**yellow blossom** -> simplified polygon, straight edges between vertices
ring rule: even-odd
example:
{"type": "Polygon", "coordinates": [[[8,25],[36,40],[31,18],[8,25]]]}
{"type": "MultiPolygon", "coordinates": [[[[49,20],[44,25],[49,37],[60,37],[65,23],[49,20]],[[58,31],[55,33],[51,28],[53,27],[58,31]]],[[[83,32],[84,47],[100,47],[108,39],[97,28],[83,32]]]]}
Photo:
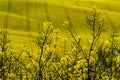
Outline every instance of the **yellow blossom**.
{"type": "Polygon", "coordinates": [[[119,64],[120,64],[120,54],[117,58],[117,59],[116,63],[119,64]]]}

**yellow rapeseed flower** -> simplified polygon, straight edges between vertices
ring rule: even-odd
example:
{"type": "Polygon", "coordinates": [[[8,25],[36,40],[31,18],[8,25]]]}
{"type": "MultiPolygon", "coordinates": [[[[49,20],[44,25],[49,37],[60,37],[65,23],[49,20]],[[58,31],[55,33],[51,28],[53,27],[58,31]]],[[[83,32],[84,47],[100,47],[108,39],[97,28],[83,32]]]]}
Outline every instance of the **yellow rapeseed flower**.
{"type": "Polygon", "coordinates": [[[120,64],[120,54],[117,58],[116,63],[119,64],[120,64]]]}

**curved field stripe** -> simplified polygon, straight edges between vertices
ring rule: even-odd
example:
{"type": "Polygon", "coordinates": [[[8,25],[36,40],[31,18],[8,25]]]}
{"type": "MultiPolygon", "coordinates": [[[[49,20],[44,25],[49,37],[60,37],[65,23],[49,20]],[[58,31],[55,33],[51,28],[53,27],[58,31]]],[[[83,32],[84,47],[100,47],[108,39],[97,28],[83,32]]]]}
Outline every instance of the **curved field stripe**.
{"type": "Polygon", "coordinates": [[[71,18],[70,17],[67,9],[64,3],[60,0],[61,3],[63,7],[66,17],[66,19],[70,22],[70,26],[72,29],[73,25],[71,21],[71,18]]]}
{"type": "Polygon", "coordinates": [[[30,32],[30,26],[29,13],[29,0],[26,0],[26,27],[28,32],[30,32]]]}
{"type": "Polygon", "coordinates": [[[109,5],[105,2],[104,3],[105,7],[109,10],[112,11],[112,10],[109,5]]]}
{"type": "Polygon", "coordinates": [[[114,31],[118,30],[117,29],[114,23],[110,17],[109,17],[107,13],[104,13],[107,19],[111,26],[114,31]]]}
{"type": "Polygon", "coordinates": [[[50,22],[51,22],[50,16],[49,15],[48,6],[46,0],[44,0],[44,8],[46,16],[47,21],[50,22]]]}
{"type": "MultiPolygon", "coordinates": [[[[8,27],[8,20],[9,16],[10,15],[6,14],[4,20],[4,28],[7,29],[8,27]]],[[[6,11],[8,14],[11,8],[11,0],[9,0],[7,6],[7,11],[6,11]]]]}
{"type": "MultiPolygon", "coordinates": [[[[29,10],[30,9],[29,4],[29,0],[26,0],[26,26],[28,34],[27,37],[29,37],[31,39],[32,37],[30,30],[31,30],[30,19],[29,21],[30,16],[28,15],[30,15],[29,10]]],[[[31,40],[30,40],[30,41],[31,41],[31,40]]]]}
{"type": "MultiPolygon", "coordinates": [[[[107,16],[106,17],[110,24],[113,30],[116,31],[117,29],[114,23],[108,15],[107,13],[103,13],[107,16]]],[[[109,9],[107,10],[111,10],[110,6],[105,2],[104,1],[105,6],[109,9]]]]}
{"type": "MultiPolygon", "coordinates": [[[[74,1],[75,5],[78,5],[76,6],[81,7],[78,1],[74,1]]],[[[87,10],[83,8],[83,13],[84,11],[85,16],[87,16],[87,10]]],[[[91,3],[92,3],[92,2],[91,1],[91,3]]]]}
{"type": "Polygon", "coordinates": [[[71,19],[70,14],[68,11],[69,7],[68,9],[65,4],[64,4],[62,0],[60,0],[61,4],[63,7],[65,14],[67,22],[68,20],[69,22],[69,27],[66,28],[70,31],[70,33],[72,36],[73,38],[76,34],[77,36],[77,33],[74,27],[71,19]]]}
{"type": "MultiPolygon", "coordinates": [[[[17,14],[4,12],[2,11],[0,11],[0,15],[6,15],[6,14],[11,17],[14,17],[20,19],[26,20],[26,18],[27,17],[23,16],[17,14]]],[[[29,18],[30,21],[34,22],[38,22],[38,20],[37,19],[29,18]]]]}
{"type": "MultiPolygon", "coordinates": [[[[6,29],[8,30],[8,34],[11,35],[22,37],[26,37],[28,34],[28,32],[23,31],[19,31],[10,29],[6,29]]],[[[35,37],[39,34],[31,32],[32,36],[35,37]]],[[[0,32],[1,31],[4,29],[0,28],[0,32]]]]}

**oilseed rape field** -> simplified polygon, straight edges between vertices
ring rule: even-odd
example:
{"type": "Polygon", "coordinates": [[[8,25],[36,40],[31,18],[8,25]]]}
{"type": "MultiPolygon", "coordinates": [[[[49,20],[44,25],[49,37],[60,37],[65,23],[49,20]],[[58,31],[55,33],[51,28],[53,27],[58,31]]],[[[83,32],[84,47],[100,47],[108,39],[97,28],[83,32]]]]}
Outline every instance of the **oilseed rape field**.
{"type": "Polygon", "coordinates": [[[0,0],[0,80],[119,80],[120,78],[120,32],[119,34],[120,28],[120,0],[0,0]]]}

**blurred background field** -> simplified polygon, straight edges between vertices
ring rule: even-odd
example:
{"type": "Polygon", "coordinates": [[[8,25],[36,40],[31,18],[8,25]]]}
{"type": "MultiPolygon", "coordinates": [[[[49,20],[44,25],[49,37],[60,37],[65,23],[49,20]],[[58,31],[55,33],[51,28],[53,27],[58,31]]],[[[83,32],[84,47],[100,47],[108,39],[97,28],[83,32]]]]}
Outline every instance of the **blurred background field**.
{"type": "MultiPolygon", "coordinates": [[[[111,1],[105,0],[84,0],[29,0],[29,12],[30,30],[31,34],[35,34],[39,32],[39,28],[40,27],[42,27],[43,22],[47,22],[47,17],[49,17],[55,29],[58,28],[61,30],[61,37],[64,38],[70,37],[70,36],[66,30],[63,25],[64,21],[67,21],[66,16],[69,15],[70,18],[73,25],[73,27],[77,33],[77,35],[83,38],[90,37],[90,33],[87,27],[86,20],[86,15],[89,15],[89,12],[94,5],[98,10],[106,19],[106,24],[105,22],[106,30],[103,37],[106,37],[110,35],[114,32],[118,32],[119,34],[120,28],[120,21],[120,1],[118,0],[109,0],[111,1]],[[68,14],[65,13],[64,7],[65,8],[68,14]],[[47,10],[47,14],[46,12],[47,10]],[[39,25],[39,27],[37,26],[39,25]]],[[[12,40],[13,39],[15,39],[15,41],[21,42],[18,40],[22,40],[23,39],[18,39],[18,37],[25,38],[26,38],[27,30],[26,23],[27,25],[26,18],[26,1],[24,0],[11,0],[11,7],[9,11],[10,12],[7,12],[8,0],[0,0],[0,28],[2,29],[4,25],[5,16],[7,13],[8,17],[8,29],[12,31],[11,37],[13,36],[12,40]],[[18,34],[19,33],[21,34],[18,34]]]]}

